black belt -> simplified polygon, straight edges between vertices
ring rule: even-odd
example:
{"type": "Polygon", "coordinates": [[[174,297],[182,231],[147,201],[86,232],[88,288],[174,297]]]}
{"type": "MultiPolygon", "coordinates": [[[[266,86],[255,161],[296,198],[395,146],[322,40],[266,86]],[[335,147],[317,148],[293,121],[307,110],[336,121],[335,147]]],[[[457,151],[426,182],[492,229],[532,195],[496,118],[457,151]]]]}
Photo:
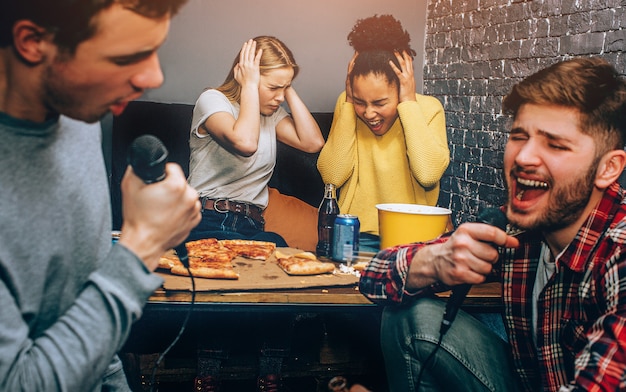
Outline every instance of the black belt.
{"type": "Polygon", "coordinates": [[[231,212],[247,216],[263,224],[265,223],[262,213],[263,213],[263,209],[253,204],[223,199],[217,199],[201,198],[202,209],[211,210],[221,213],[231,212]]]}

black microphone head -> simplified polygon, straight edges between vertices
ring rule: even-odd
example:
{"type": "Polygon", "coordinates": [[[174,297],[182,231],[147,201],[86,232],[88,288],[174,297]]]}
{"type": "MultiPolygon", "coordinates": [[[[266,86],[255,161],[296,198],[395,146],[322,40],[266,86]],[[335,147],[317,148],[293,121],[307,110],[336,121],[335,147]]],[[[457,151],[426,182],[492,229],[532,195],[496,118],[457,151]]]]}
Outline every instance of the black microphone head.
{"type": "Polygon", "coordinates": [[[481,211],[477,217],[477,222],[484,223],[497,227],[503,230],[506,230],[507,223],[507,219],[505,214],[500,209],[491,207],[481,211]]]}
{"type": "Polygon", "coordinates": [[[160,181],[165,178],[165,164],[167,163],[168,151],[160,139],[152,135],[145,134],[134,140],[130,147],[128,155],[128,161],[136,175],[146,183],[151,183],[160,181]]]}

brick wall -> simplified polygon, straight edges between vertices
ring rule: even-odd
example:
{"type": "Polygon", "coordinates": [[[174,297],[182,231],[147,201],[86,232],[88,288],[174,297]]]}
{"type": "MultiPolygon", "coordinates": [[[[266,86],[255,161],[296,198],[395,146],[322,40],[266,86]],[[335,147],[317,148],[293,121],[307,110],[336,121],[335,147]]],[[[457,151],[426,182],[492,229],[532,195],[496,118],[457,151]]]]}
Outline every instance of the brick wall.
{"type": "Polygon", "coordinates": [[[424,93],[438,98],[444,104],[451,155],[451,162],[442,180],[439,205],[451,208],[456,225],[475,216],[477,211],[486,206],[502,204],[505,200],[504,182],[501,173],[504,147],[510,118],[501,114],[501,102],[514,83],[534,72],[557,61],[575,56],[600,55],[610,61],[622,74],[626,74],[626,0],[429,0],[428,8],[424,74],[424,93]]]}

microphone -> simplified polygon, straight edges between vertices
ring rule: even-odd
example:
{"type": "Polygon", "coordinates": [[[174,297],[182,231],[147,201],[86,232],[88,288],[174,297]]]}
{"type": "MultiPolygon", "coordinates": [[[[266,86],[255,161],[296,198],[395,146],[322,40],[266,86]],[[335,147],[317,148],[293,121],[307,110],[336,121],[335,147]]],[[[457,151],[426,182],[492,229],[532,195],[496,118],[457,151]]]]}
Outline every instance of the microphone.
{"type": "MultiPolygon", "coordinates": [[[[160,139],[152,135],[146,134],[135,139],[131,145],[128,154],[128,163],[132,168],[135,174],[147,184],[155,183],[161,181],[166,178],[165,168],[169,152],[160,139]]],[[[185,267],[189,266],[188,257],[188,253],[184,242],[174,248],[180,260],[185,267]]]]}
{"type": "MultiPolygon", "coordinates": [[[[471,284],[461,284],[453,288],[450,296],[447,302],[440,329],[440,335],[445,334],[452,324],[461,305],[471,288],[471,284]]],[[[499,208],[487,208],[480,213],[477,218],[477,222],[488,224],[499,228],[506,231],[507,222],[505,214],[499,208]]]]}

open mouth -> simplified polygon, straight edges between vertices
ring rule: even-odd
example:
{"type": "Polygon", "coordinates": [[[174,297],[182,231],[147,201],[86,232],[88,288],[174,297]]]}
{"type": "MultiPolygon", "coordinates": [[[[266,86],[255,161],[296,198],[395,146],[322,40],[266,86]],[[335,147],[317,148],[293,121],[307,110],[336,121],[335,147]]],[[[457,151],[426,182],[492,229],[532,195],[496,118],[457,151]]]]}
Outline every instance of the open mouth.
{"type": "Polygon", "coordinates": [[[515,197],[518,201],[525,201],[532,200],[540,196],[544,193],[549,189],[549,185],[547,182],[527,179],[517,178],[516,192],[515,197]]]}
{"type": "Polygon", "coordinates": [[[122,113],[128,105],[128,101],[123,101],[125,102],[118,102],[111,105],[109,109],[114,116],[118,116],[122,114],[122,113]]]}
{"type": "Polygon", "coordinates": [[[367,121],[367,123],[370,129],[373,130],[378,130],[382,127],[383,121],[384,120],[378,120],[376,121],[367,121]]]}

